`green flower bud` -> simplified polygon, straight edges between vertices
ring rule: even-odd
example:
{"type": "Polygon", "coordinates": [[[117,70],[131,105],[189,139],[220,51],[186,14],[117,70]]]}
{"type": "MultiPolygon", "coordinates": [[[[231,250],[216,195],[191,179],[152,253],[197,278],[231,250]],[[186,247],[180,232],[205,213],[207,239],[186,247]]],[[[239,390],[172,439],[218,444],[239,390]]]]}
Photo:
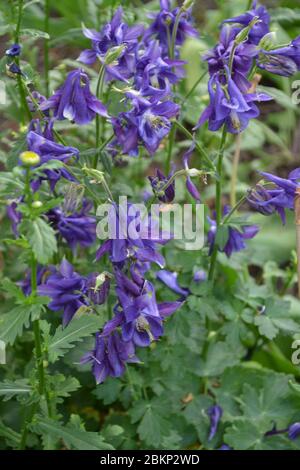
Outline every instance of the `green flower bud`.
{"type": "Polygon", "coordinates": [[[123,52],[126,47],[126,45],[124,44],[119,46],[113,47],[106,53],[104,61],[105,65],[110,65],[117,61],[123,52]]]}
{"type": "Polygon", "coordinates": [[[32,207],[38,209],[42,207],[43,205],[43,203],[41,201],[37,200],[36,202],[35,200],[32,204],[32,207]]]}
{"type": "Polygon", "coordinates": [[[40,157],[37,153],[30,151],[26,151],[20,154],[20,161],[22,162],[24,166],[29,166],[27,167],[35,166],[39,164],[41,160],[40,161],[40,157]]]}
{"type": "Polygon", "coordinates": [[[258,17],[254,17],[254,18],[247,27],[246,27],[240,31],[237,35],[235,39],[235,44],[237,45],[241,44],[248,39],[248,37],[249,33],[254,25],[261,21],[258,17]]]}
{"type": "Polygon", "coordinates": [[[192,7],[194,3],[194,0],[185,0],[181,8],[182,11],[186,11],[192,7]]]}
{"type": "Polygon", "coordinates": [[[276,34],[273,32],[269,32],[271,33],[266,34],[261,40],[258,45],[258,49],[260,50],[262,49],[267,51],[272,50],[273,47],[274,49],[274,42],[276,34]]]}

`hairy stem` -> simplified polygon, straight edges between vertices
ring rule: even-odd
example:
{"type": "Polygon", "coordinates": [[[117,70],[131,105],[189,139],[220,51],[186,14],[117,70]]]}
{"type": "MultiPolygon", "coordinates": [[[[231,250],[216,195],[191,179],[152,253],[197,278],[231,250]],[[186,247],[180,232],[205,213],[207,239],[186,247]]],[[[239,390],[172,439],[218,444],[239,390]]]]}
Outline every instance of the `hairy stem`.
{"type": "MultiPolygon", "coordinates": [[[[100,99],[102,98],[104,82],[105,73],[105,69],[103,65],[99,72],[98,80],[97,84],[96,93],[96,97],[100,99]]],[[[101,123],[102,119],[97,113],[96,116],[95,122],[96,126],[96,147],[97,149],[100,145],[101,133],[101,123]]],[[[98,153],[96,153],[93,164],[93,168],[97,169],[98,159],[98,153]]]]}
{"type": "MultiPolygon", "coordinates": [[[[226,127],[224,125],[218,155],[217,170],[218,178],[216,182],[216,217],[217,229],[216,236],[221,224],[222,220],[222,200],[223,166],[223,160],[226,141],[227,133],[226,127]]],[[[218,247],[216,243],[214,243],[213,254],[212,252],[211,261],[209,275],[209,280],[213,281],[214,277],[215,269],[218,253],[218,247]]]]}

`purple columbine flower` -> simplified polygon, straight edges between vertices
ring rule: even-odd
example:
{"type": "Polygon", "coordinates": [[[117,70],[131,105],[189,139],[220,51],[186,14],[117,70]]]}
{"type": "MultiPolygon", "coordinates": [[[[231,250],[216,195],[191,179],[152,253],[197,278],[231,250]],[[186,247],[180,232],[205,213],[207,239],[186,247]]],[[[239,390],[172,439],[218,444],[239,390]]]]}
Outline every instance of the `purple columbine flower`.
{"type": "Polygon", "coordinates": [[[107,111],[105,107],[91,92],[89,78],[83,69],[77,69],[69,73],[63,85],[47,100],[40,105],[40,111],[46,111],[52,108],[55,119],[62,120],[67,119],[80,125],[87,124],[94,119],[95,115],[98,114],[104,117],[108,117],[107,111]]]}
{"type": "MultiPolygon", "coordinates": [[[[32,98],[29,96],[26,97],[26,100],[28,104],[29,108],[32,113],[37,111],[37,107],[39,110],[40,105],[46,101],[47,101],[47,98],[43,95],[41,95],[38,91],[34,91],[31,93],[32,97],[32,98]],[[34,101],[34,103],[32,100],[33,97],[34,101]]],[[[45,111],[44,115],[48,117],[49,113],[48,111],[45,111]]]]}
{"type": "Polygon", "coordinates": [[[170,119],[178,115],[180,107],[172,101],[165,101],[160,103],[148,106],[137,106],[129,112],[121,113],[118,118],[112,119],[116,139],[115,143],[121,148],[123,154],[128,154],[132,156],[137,156],[139,151],[138,148],[139,144],[143,144],[151,156],[156,152],[161,142],[169,133],[171,129],[171,123],[170,119]]]}
{"type": "Polygon", "coordinates": [[[117,331],[115,331],[107,337],[103,337],[100,333],[96,333],[95,349],[84,355],[81,360],[81,364],[92,363],[92,371],[97,384],[103,383],[108,376],[113,377],[121,377],[125,371],[126,363],[138,363],[139,361],[135,354],[135,349],[132,342],[124,342],[117,331]]]}
{"type": "Polygon", "coordinates": [[[207,411],[207,413],[210,418],[210,430],[209,434],[208,441],[211,441],[215,436],[217,432],[219,423],[221,419],[223,412],[222,408],[220,406],[216,405],[215,406],[211,406],[207,411]]]}
{"type": "Polygon", "coordinates": [[[92,205],[91,201],[84,200],[82,206],[81,210],[77,211],[72,214],[65,214],[63,210],[59,208],[52,209],[46,214],[49,220],[54,229],[58,231],[74,252],[77,246],[78,245],[85,248],[90,246],[96,241],[96,220],[94,216],[89,215],[92,205]]]}
{"type": "Polygon", "coordinates": [[[259,185],[252,191],[250,193],[247,199],[251,206],[256,210],[266,216],[271,215],[276,212],[280,215],[283,224],[286,224],[286,217],[285,210],[288,209],[293,210],[296,195],[296,191],[300,184],[300,167],[290,173],[287,179],[281,178],[271,174],[262,172],[261,175],[268,181],[274,184],[274,187],[269,188],[259,185]]]}
{"type": "MultiPolygon", "coordinates": [[[[40,158],[40,162],[39,166],[53,160],[57,160],[66,163],[73,157],[78,158],[79,153],[78,149],[71,147],[62,145],[55,142],[54,139],[52,130],[53,126],[53,121],[47,122],[44,130],[42,130],[40,124],[35,121],[31,122],[27,136],[27,144],[28,150],[32,151],[38,154],[40,158]]],[[[64,168],[53,170],[44,170],[45,178],[41,177],[33,183],[34,190],[38,189],[43,179],[48,180],[53,191],[58,181],[62,177],[70,181],[74,181],[74,177],[64,168]]]]}
{"type": "MultiPolygon", "coordinates": [[[[160,45],[163,51],[164,55],[168,55],[169,51],[169,43],[168,38],[173,36],[172,34],[176,18],[179,11],[179,7],[172,10],[171,7],[171,2],[168,0],[160,0],[160,13],[148,15],[154,20],[150,26],[146,31],[144,35],[144,40],[146,44],[152,38],[158,39],[160,45]]],[[[183,44],[187,36],[194,37],[198,37],[198,32],[191,26],[191,8],[181,14],[176,37],[175,44],[177,46],[183,44]]]]}
{"type": "Polygon", "coordinates": [[[157,244],[164,244],[172,237],[159,231],[156,220],[151,220],[150,214],[147,220],[142,218],[140,213],[130,204],[125,207],[121,204],[119,205],[112,205],[108,215],[109,226],[112,231],[111,237],[104,242],[98,250],[96,254],[96,259],[100,260],[107,252],[110,256],[110,261],[118,266],[122,267],[126,261],[136,261],[148,270],[151,263],[155,263],[163,269],[165,262],[163,256],[157,250],[157,244]],[[149,229],[153,229],[153,233],[149,233],[149,229]]]}
{"type": "Polygon", "coordinates": [[[209,73],[211,77],[218,72],[224,72],[229,65],[231,55],[233,47],[235,48],[234,59],[232,65],[232,78],[239,87],[239,82],[243,82],[250,71],[253,63],[253,58],[258,55],[258,51],[255,45],[246,43],[242,43],[236,47],[234,43],[236,36],[241,29],[224,24],[221,30],[219,43],[211,50],[204,55],[202,58],[208,62],[209,73]]]}
{"type": "Polygon", "coordinates": [[[177,83],[180,78],[184,76],[183,66],[185,62],[177,60],[171,60],[167,58],[162,59],[162,50],[157,41],[151,41],[148,46],[138,60],[136,67],[135,79],[134,83],[136,89],[140,91],[141,95],[151,97],[154,99],[160,99],[171,94],[171,84],[177,83]]]}
{"type": "Polygon", "coordinates": [[[298,422],[291,425],[288,430],[288,435],[291,440],[295,440],[296,438],[300,436],[300,422],[298,422]]]}
{"type": "Polygon", "coordinates": [[[177,279],[178,277],[178,273],[165,270],[161,270],[157,272],[156,277],[174,292],[178,294],[184,298],[186,298],[190,293],[189,289],[182,288],[179,284],[177,279]]]}
{"type": "Polygon", "coordinates": [[[175,197],[175,180],[173,180],[171,184],[162,192],[163,187],[167,184],[172,176],[171,172],[167,178],[158,168],[156,171],[156,176],[149,176],[148,178],[155,194],[157,194],[159,200],[164,203],[172,203],[175,197]]]}
{"type": "Polygon", "coordinates": [[[67,326],[79,308],[87,305],[85,298],[86,288],[86,279],[75,272],[72,265],[65,259],[61,263],[59,270],[49,276],[45,283],[40,285],[38,288],[39,295],[49,297],[52,299],[48,306],[50,310],[55,311],[63,310],[63,327],[67,326]]]}
{"type": "MultiPolygon", "coordinates": [[[[255,103],[256,102],[270,101],[272,98],[264,93],[247,93],[247,88],[240,90],[233,80],[228,76],[226,85],[222,81],[220,74],[216,74],[210,79],[208,87],[210,98],[210,104],[204,111],[199,120],[197,127],[202,126],[207,119],[209,122],[209,129],[212,131],[217,131],[225,124],[228,132],[235,134],[240,133],[246,129],[251,119],[259,116],[259,110],[255,103]]],[[[250,87],[250,83],[248,83],[248,90],[250,87]]],[[[228,68],[227,71],[229,76],[228,68]]]]}
{"type": "Polygon", "coordinates": [[[300,36],[294,40],[287,46],[275,49],[265,51],[265,50],[260,51],[259,57],[257,63],[259,67],[272,73],[278,75],[288,77],[293,75],[300,70],[300,36]]]}
{"type": "MultiPolygon", "coordinates": [[[[229,258],[234,252],[238,252],[246,249],[245,241],[254,238],[257,234],[260,228],[256,225],[251,225],[245,223],[245,225],[241,225],[239,230],[230,226],[228,230],[228,239],[223,247],[218,247],[218,250],[225,253],[229,258]]],[[[210,249],[210,253],[212,253],[214,247],[217,230],[217,225],[215,220],[208,218],[210,225],[210,229],[208,233],[208,242],[210,249]]],[[[230,207],[226,205],[223,212],[224,216],[230,212],[230,207]]]]}
{"type": "MultiPolygon", "coordinates": [[[[23,280],[17,283],[21,288],[24,294],[24,295],[28,296],[30,295],[32,291],[31,284],[31,270],[27,270],[25,274],[25,276],[23,280]]],[[[47,278],[47,276],[53,272],[54,271],[52,267],[45,267],[38,265],[37,270],[37,286],[39,286],[44,283],[47,278]]]]}
{"type": "Polygon", "coordinates": [[[229,23],[238,24],[244,27],[246,27],[253,21],[256,16],[259,20],[251,29],[248,38],[248,42],[257,45],[264,36],[270,32],[270,16],[267,10],[264,6],[259,6],[257,0],[253,0],[252,9],[243,14],[226,20],[225,19],[224,23],[229,23]]]}
{"type": "Polygon", "coordinates": [[[162,318],[160,315],[156,301],[154,287],[149,281],[145,281],[141,287],[118,270],[116,270],[116,278],[117,286],[116,291],[119,301],[118,312],[120,316],[120,320],[122,331],[122,337],[124,341],[132,341],[136,346],[145,347],[149,346],[151,342],[158,339],[163,333],[162,318]]]}
{"type": "Polygon", "coordinates": [[[120,6],[117,10],[110,23],[107,23],[100,32],[84,28],[82,33],[92,41],[92,49],[84,50],[80,55],[78,60],[88,65],[92,64],[98,59],[105,64],[105,57],[107,53],[115,47],[124,46],[124,48],[117,59],[117,64],[106,65],[107,80],[118,79],[116,80],[126,81],[134,75],[136,62],[136,51],[138,44],[138,39],[142,36],[144,29],[142,25],[137,25],[130,27],[122,21],[123,11],[120,6]]]}
{"type": "Polygon", "coordinates": [[[22,47],[20,44],[13,44],[13,45],[9,47],[9,49],[5,51],[6,56],[12,57],[16,57],[20,55],[22,47]]]}
{"type": "Polygon", "coordinates": [[[100,305],[104,304],[109,294],[110,286],[110,278],[107,274],[91,273],[87,278],[86,288],[87,290],[87,295],[91,302],[96,305],[100,305]]]}

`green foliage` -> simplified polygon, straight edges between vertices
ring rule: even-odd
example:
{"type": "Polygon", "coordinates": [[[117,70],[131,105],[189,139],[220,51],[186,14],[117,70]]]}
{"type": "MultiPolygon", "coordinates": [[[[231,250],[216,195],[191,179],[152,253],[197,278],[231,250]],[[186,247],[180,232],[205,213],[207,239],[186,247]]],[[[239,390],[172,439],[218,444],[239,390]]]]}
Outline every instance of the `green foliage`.
{"type": "Polygon", "coordinates": [[[38,218],[32,221],[26,220],[22,223],[22,227],[37,261],[42,264],[45,264],[50,261],[53,255],[57,250],[57,243],[54,230],[51,227],[46,221],[41,218],[38,218]]]}
{"type": "Polygon", "coordinates": [[[70,324],[66,328],[62,328],[62,326],[59,326],[52,337],[50,337],[47,346],[50,361],[55,362],[58,358],[62,356],[69,350],[75,347],[75,343],[81,342],[85,337],[89,336],[99,330],[102,324],[101,320],[97,316],[91,315],[82,316],[78,318],[74,318],[70,324]]]}
{"type": "Polygon", "coordinates": [[[104,441],[100,434],[93,432],[88,432],[83,429],[85,428],[79,428],[71,423],[64,426],[61,424],[55,421],[41,417],[39,417],[36,423],[33,423],[32,428],[33,430],[42,434],[49,435],[56,441],[62,441],[69,449],[84,450],[113,450],[112,446],[104,441]]]}

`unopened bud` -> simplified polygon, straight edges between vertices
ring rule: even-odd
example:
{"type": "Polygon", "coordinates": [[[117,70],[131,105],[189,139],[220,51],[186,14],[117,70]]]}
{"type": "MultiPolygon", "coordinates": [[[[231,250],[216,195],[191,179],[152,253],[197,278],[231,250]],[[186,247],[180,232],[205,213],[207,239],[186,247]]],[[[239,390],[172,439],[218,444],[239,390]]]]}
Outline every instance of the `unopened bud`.
{"type": "Polygon", "coordinates": [[[262,49],[268,51],[273,49],[275,41],[276,33],[272,32],[269,33],[267,33],[260,41],[258,45],[258,49],[260,50],[262,49]]]}
{"type": "Polygon", "coordinates": [[[250,22],[248,26],[241,30],[237,35],[235,39],[235,44],[238,45],[242,43],[248,39],[248,36],[253,26],[261,21],[259,18],[260,17],[254,17],[254,19],[250,22]]]}
{"type": "Polygon", "coordinates": [[[20,160],[23,164],[24,165],[29,167],[38,165],[41,162],[40,157],[37,153],[30,151],[26,151],[20,154],[20,160]]]}
{"type": "Polygon", "coordinates": [[[93,178],[96,182],[101,183],[104,181],[104,173],[98,170],[89,168],[85,166],[82,169],[84,173],[88,176],[93,178]]]}
{"type": "Polygon", "coordinates": [[[186,11],[190,9],[193,5],[194,4],[194,0],[185,0],[181,8],[182,11],[186,11]]]}
{"type": "Polygon", "coordinates": [[[197,177],[201,175],[201,172],[198,170],[194,168],[192,169],[187,170],[188,175],[191,177],[197,177]]]}
{"type": "Polygon", "coordinates": [[[112,48],[106,53],[104,61],[105,65],[110,65],[119,59],[119,58],[123,52],[127,45],[123,44],[119,46],[117,46],[112,48]]]}
{"type": "Polygon", "coordinates": [[[35,200],[32,204],[32,207],[38,209],[42,207],[43,205],[43,203],[41,201],[37,200],[36,202],[35,200]]]}

